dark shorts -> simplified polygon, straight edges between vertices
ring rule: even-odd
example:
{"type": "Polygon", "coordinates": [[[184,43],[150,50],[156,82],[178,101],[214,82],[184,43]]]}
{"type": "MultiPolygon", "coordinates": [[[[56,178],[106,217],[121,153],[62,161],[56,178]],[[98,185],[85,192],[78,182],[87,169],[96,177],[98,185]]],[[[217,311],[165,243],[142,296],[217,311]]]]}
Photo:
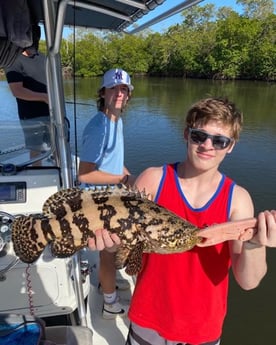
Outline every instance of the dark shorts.
{"type": "MultiPolygon", "coordinates": [[[[141,327],[137,325],[132,323],[130,326],[128,336],[125,345],[193,345],[187,343],[170,341],[163,338],[155,331],[151,329],[141,327]]],[[[219,345],[220,343],[220,338],[215,341],[199,344],[202,345],[219,345]]]]}
{"type": "Polygon", "coordinates": [[[25,145],[28,149],[36,151],[47,151],[50,147],[50,126],[49,117],[37,117],[37,118],[25,120],[20,120],[25,139],[25,145]]]}

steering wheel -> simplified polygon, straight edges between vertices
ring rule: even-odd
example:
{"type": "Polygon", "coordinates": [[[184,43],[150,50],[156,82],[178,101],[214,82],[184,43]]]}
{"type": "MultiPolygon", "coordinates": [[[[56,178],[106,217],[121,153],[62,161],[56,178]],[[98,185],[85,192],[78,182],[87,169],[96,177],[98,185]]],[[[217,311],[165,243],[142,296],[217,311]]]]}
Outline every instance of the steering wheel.
{"type": "Polygon", "coordinates": [[[7,164],[0,163],[0,173],[4,176],[6,176],[15,175],[17,172],[22,170],[29,165],[33,164],[48,157],[52,154],[51,150],[48,151],[37,156],[27,161],[16,165],[12,163],[5,163],[7,164]]]}
{"type": "MultiPolygon", "coordinates": [[[[0,277],[3,277],[3,275],[18,263],[19,259],[15,254],[13,248],[11,238],[11,229],[13,221],[15,217],[12,215],[8,213],[1,211],[0,212],[0,261],[1,265],[4,261],[7,261],[6,266],[5,265],[4,268],[0,268],[0,277]],[[12,258],[11,260],[7,260],[6,256],[8,256],[12,258]]],[[[2,264],[0,267],[4,266],[2,264]]]]}

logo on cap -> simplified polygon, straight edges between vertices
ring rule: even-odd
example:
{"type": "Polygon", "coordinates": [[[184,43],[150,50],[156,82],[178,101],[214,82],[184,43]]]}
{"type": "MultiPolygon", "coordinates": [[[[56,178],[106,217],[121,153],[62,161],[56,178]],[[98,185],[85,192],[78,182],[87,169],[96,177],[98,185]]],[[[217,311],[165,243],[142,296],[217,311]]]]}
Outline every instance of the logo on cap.
{"type": "Polygon", "coordinates": [[[115,80],[118,80],[116,79],[121,80],[122,80],[122,71],[116,71],[115,74],[115,80]]]}

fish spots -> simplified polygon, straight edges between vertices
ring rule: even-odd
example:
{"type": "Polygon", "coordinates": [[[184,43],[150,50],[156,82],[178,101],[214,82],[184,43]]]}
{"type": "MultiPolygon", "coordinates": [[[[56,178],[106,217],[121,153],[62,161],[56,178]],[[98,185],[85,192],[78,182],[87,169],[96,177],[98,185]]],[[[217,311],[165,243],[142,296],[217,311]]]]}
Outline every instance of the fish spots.
{"type": "Polygon", "coordinates": [[[66,216],[66,212],[67,213],[65,208],[63,204],[58,204],[58,208],[55,204],[49,207],[50,212],[54,215],[55,215],[56,219],[61,219],[66,216]]]}
{"type": "Polygon", "coordinates": [[[69,221],[65,218],[63,218],[59,220],[60,228],[61,231],[63,235],[70,235],[71,233],[71,227],[69,221]]]}
{"type": "Polygon", "coordinates": [[[114,207],[114,206],[107,204],[102,204],[102,205],[98,207],[98,209],[100,212],[99,217],[103,222],[103,227],[106,229],[110,230],[111,227],[110,224],[112,217],[114,217],[117,213],[114,207]]]}
{"type": "Polygon", "coordinates": [[[72,212],[75,212],[81,209],[82,203],[81,195],[79,192],[78,194],[73,197],[74,198],[69,198],[67,201],[67,203],[69,206],[72,212]]]}
{"type": "Polygon", "coordinates": [[[95,190],[83,190],[76,188],[59,191],[47,199],[43,206],[42,214],[37,216],[24,216],[16,218],[12,225],[12,238],[15,253],[23,262],[32,263],[39,257],[45,246],[49,243],[53,254],[58,257],[68,257],[87,245],[87,239],[94,236],[95,229],[104,228],[118,235],[121,241],[119,262],[128,267],[128,272],[133,273],[140,269],[141,256],[143,252],[151,252],[165,254],[189,250],[200,240],[196,233],[200,230],[183,219],[178,217],[169,211],[149,200],[137,191],[130,191],[116,186],[112,189],[107,188],[103,191],[95,190]]]}
{"type": "Polygon", "coordinates": [[[73,224],[75,224],[78,228],[81,234],[82,240],[87,241],[87,240],[89,236],[93,237],[93,233],[89,228],[89,222],[85,215],[81,213],[74,215],[72,219],[73,224]]]}
{"type": "Polygon", "coordinates": [[[151,219],[148,224],[151,225],[159,225],[163,224],[163,220],[162,219],[154,218],[155,219],[151,219]]]}
{"type": "Polygon", "coordinates": [[[97,194],[93,195],[92,194],[92,199],[95,204],[102,204],[106,203],[109,199],[110,198],[106,195],[102,195],[97,194]]]}
{"type": "Polygon", "coordinates": [[[41,228],[44,238],[54,239],[55,237],[54,231],[53,230],[49,222],[49,219],[47,218],[42,218],[41,221],[41,228]]]}
{"type": "Polygon", "coordinates": [[[157,214],[160,214],[163,208],[161,207],[157,207],[156,205],[152,205],[150,208],[151,210],[157,214]]]}
{"type": "Polygon", "coordinates": [[[36,228],[31,228],[30,233],[29,231],[31,241],[36,242],[36,241],[38,237],[38,235],[35,229],[36,228]]]}
{"type": "Polygon", "coordinates": [[[88,220],[83,213],[77,213],[79,214],[74,214],[72,218],[72,223],[77,225],[76,226],[82,231],[87,231],[85,230],[89,229],[89,222],[88,220]]]}
{"type": "Polygon", "coordinates": [[[121,230],[125,231],[123,230],[127,230],[132,228],[132,220],[129,218],[125,218],[127,219],[119,219],[117,220],[121,229],[121,230]]]}
{"type": "Polygon", "coordinates": [[[135,199],[135,195],[131,194],[128,196],[122,196],[121,199],[124,205],[128,211],[130,216],[131,216],[135,219],[140,219],[144,217],[144,212],[140,207],[140,206],[143,202],[143,201],[136,198],[135,199]]]}

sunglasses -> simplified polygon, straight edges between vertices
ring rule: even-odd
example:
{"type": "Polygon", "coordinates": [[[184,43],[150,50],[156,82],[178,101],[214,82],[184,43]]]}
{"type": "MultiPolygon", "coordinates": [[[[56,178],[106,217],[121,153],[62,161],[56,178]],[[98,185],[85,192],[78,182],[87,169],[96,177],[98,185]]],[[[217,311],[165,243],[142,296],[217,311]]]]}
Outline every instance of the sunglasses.
{"type": "Polygon", "coordinates": [[[190,139],[196,144],[200,144],[204,143],[209,137],[211,139],[213,147],[217,150],[222,150],[228,147],[234,140],[231,138],[221,135],[212,135],[202,130],[191,128],[189,128],[190,139]]]}

